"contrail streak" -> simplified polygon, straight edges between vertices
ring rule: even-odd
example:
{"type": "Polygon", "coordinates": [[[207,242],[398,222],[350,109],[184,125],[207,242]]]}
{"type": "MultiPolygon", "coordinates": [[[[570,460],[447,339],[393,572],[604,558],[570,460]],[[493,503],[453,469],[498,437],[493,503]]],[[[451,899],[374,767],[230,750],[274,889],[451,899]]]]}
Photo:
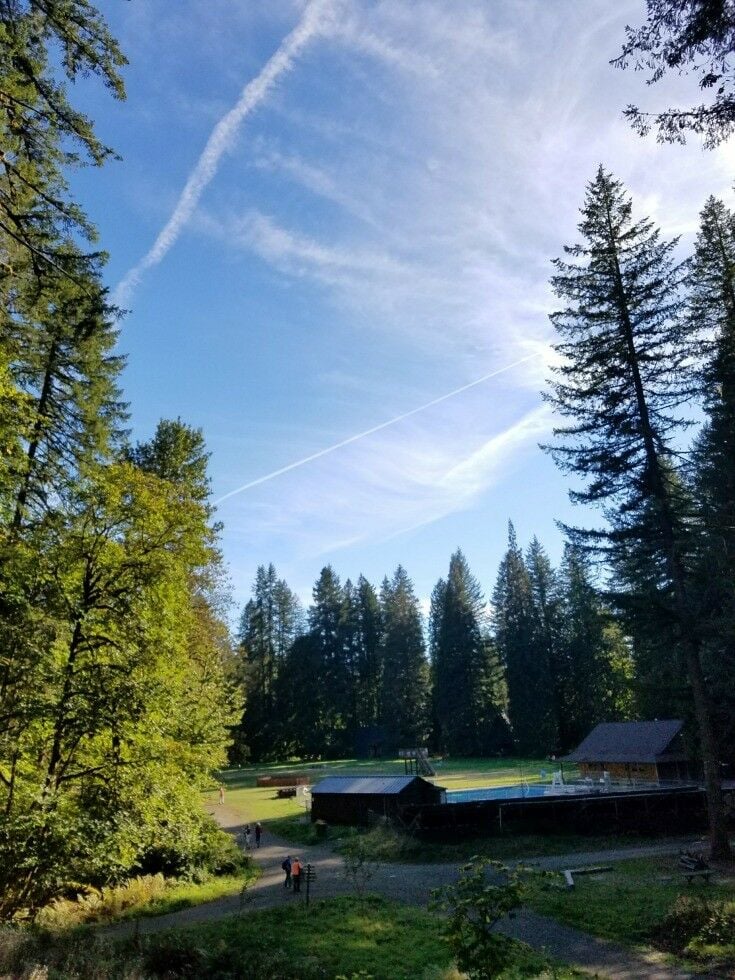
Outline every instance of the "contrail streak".
{"type": "Polygon", "coordinates": [[[221,158],[230,145],[238,126],[260,103],[280,76],[291,68],[297,54],[319,31],[323,23],[323,13],[332,5],[332,0],[312,0],[298,25],[284,40],[257,76],[246,84],[236,105],[221,118],[212,131],[201,155],[190,175],[171,215],[148,252],[123,278],[114,291],[114,300],[117,305],[123,305],[140,281],[144,272],[161,261],[177,239],[193,213],[204,191],[215,175],[221,158]]]}
{"type": "Polygon", "coordinates": [[[417,407],[323,449],[245,484],[223,495],[213,503],[217,505],[234,496],[323,457],[402,421],[483,383],[537,357],[544,356],[544,352],[539,351],[507,365],[417,407]]]}

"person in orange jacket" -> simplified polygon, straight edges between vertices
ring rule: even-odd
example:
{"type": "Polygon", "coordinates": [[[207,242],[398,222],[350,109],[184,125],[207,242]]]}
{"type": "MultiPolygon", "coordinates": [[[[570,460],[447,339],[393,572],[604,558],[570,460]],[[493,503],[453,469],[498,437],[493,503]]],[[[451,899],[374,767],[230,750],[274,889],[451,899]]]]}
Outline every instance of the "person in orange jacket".
{"type": "Polygon", "coordinates": [[[299,893],[301,884],[302,866],[298,857],[294,857],[292,861],[291,873],[292,877],[294,893],[299,893]]]}

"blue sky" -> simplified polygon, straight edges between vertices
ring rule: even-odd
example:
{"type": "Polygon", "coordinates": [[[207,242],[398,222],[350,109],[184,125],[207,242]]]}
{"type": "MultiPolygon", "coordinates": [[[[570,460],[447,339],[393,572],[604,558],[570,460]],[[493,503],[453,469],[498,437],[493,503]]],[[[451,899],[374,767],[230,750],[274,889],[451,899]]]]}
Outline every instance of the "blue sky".
{"type": "Polygon", "coordinates": [[[160,417],[179,417],[203,429],[212,454],[211,473],[215,498],[525,358],[518,366],[334,452],[222,501],[223,547],[238,604],[246,598],[257,564],[271,561],[304,598],[323,564],[332,563],[342,577],[380,579],[401,561],[424,600],[460,545],[487,592],[491,591],[511,517],[523,542],[536,533],[557,559],[562,544],[554,519],[573,520],[564,479],[536,446],[547,437],[552,420],[539,395],[548,361],[551,258],[572,240],[585,185],[601,161],[627,184],[639,208],[687,244],[695,231],[698,212],[710,192],[731,200],[733,148],[663,147],[632,134],[620,114],[631,100],[655,109],[696,95],[689,81],[673,79],[647,89],[643,75],[613,69],[626,24],[644,18],[644,0],[384,0],[206,0],[109,0],[101,6],[129,59],[126,103],[115,103],[90,80],[76,95],[123,160],[73,175],[72,183],[111,254],[108,281],[128,310],[120,345],[129,357],[124,379],[135,438],[147,438],[160,417]]]}

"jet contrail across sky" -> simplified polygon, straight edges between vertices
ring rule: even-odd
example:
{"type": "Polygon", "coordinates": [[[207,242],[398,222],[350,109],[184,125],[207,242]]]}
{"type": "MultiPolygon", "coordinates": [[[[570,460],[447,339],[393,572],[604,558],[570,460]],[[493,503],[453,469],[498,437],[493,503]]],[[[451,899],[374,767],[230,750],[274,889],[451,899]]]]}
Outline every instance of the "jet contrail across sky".
{"type": "Polygon", "coordinates": [[[221,157],[230,146],[240,123],[260,104],[280,75],[290,69],[297,54],[324,27],[324,14],[332,5],[332,0],[311,0],[296,28],[287,36],[256,77],[246,84],[237,103],[216,124],[207,141],[206,145],[190,175],[171,215],[150,249],[137,264],[128,271],[114,291],[113,298],[117,305],[124,306],[146,270],[158,264],[170,249],[191,217],[204,191],[216,174],[221,157]]]}
{"type": "Polygon", "coordinates": [[[389,427],[479,385],[537,357],[544,356],[544,351],[539,351],[496,370],[404,413],[368,429],[353,435],[341,441],[247,483],[223,495],[214,502],[215,506],[234,496],[278,477],[389,427]]]}

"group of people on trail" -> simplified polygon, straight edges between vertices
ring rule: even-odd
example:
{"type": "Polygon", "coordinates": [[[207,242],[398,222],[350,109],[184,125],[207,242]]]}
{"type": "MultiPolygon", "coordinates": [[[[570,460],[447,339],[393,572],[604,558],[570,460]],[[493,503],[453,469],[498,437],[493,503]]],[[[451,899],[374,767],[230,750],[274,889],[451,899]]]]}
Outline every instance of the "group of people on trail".
{"type": "MultiPolygon", "coordinates": [[[[252,850],[252,830],[249,824],[246,824],[244,831],[244,836],[245,850],[248,851],[252,850]]],[[[256,848],[260,848],[262,832],[262,827],[259,821],[255,823],[254,833],[255,837],[256,848]]]]}
{"type": "Polygon", "coordinates": [[[285,873],[284,888],[293,887],[293,893],[300,893],[302,876],[304,867],[297,856],[292,858],[289,854],[282,863],[282,868],[285,873]]]}

